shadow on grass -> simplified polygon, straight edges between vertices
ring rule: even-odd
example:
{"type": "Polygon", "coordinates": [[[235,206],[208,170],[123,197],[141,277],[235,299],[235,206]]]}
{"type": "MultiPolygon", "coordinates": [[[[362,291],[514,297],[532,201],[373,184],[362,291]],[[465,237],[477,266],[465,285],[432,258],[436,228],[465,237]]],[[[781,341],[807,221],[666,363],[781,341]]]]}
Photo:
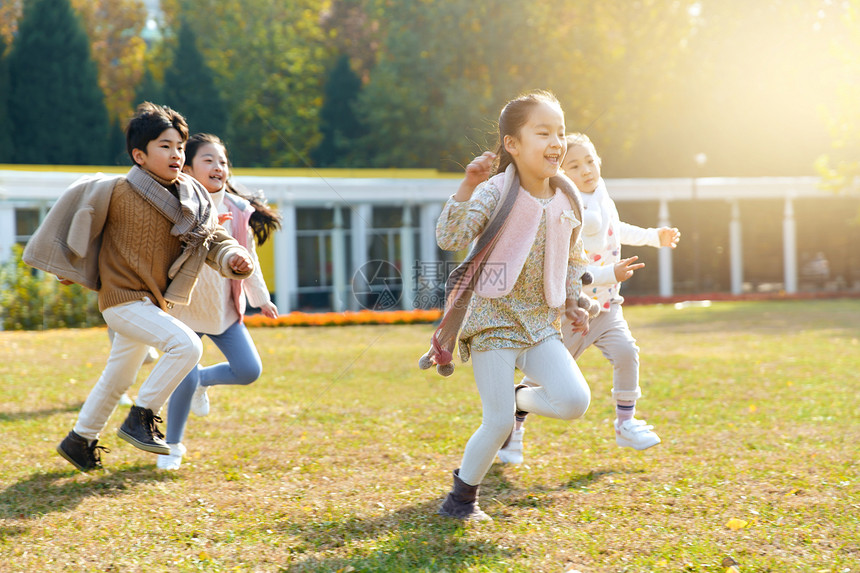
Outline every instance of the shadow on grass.
{"type": "MultiPolygon", "coordinates": [[[[116,471],[94,471],[87,475],[88,479],[74,479],[80,473],[74,470],[35,473],[0,491],[0,519],[19,520],[51,513],[67,511],[76,507],[87,498],[101,496],[115,496],[133,492],[135,484],[174,479],[165,472],[160,472],[150,465],[135,465],[116,471]]],[[[21,534],[20,526],[0,526],[0,536],[21,534]]]]}
{"type": "Polygon", "coordinates": [[[467,534],[470,528],[494,528],[508,519],[504,512],[495,511],[491,501],[499,501],[506,507],[544,506],[555,503],[548,496],[558,491],[584,488],[614,474],[638,473],[642,470],[626,470],[604,469],[573,476],[567,482],[553,486],[522,489],[510,483],[501,464],[494,464],[486,476],[482,488],[482,505],[495,518],[496,524],[466,523],[437,515],[437,511],[443,500],[439,499],[409,506],[372,518],[348,517],[342,520],[316,520],[283,522],[282,533],[299,541],[293,547],[295,561],[283,566],[282,571],[300,572],[361,571],[449,571],[472,567],[504,571],[520,551],[517,547],[505,547],[467,534]],[[336,552],[350,557],[315,557],[336,552]]]}
{"type": "Polygon", "coordinates": [[[59,407],[34,411],[8,413],[0,412],[0,422],[13,422],[27,420],[52,416],[58,414],[77,412],[82,408],[83,402],[80,403],[59,407]]]}
{"type": "Polygon", "coordinates": [[[556,486],[546,485],[539,485],[524,489],[511,485],[502,471],[502,464],[496,464],[491,469],[486,478],[484,491],[493,492],[497,500],[505,506],[512,507],[544,507],[554,503],[548,496],[562,491],[585,490],[612,475],[645,473],[643,469],[614,469],[610,468],[595,470],[573,476],[565,482],[556,486]]]}
{"type": "Polygon", "coordinates": [[[372,518],[350,518],[340,521],[317,521],[287,524],[284,533],[301,538],[301,546],[294,549],[298,554],[295,561],[283,567],[282,571],[325,572],[344,570],[367,571],[451,571],[470,566],[483,566],[495,570],[504,570],[504,562],[513,557],[513,552],[482,540],[471,538],[466,534],[466,529],[484,526],[480,524],[468,524],[435,514],[443,499],[432,501],[406,507],[372,518]],[[301,553],[328,553],[342,547],[344,553],[353,556],[348,558],[331,558],[301,557],[301,553]]]}

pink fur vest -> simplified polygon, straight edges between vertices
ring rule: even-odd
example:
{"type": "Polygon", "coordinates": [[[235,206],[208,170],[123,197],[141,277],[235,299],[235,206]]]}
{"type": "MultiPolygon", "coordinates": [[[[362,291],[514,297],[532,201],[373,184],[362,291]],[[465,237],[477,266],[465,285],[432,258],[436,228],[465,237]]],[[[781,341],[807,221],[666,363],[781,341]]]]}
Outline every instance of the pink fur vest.
{"type": "MultiPolygon", "coordinates": [[[[544,292],[547,303],[552,309],[564,305],[566,297],[566,272],[573,227],[579,223],[571,213],[572,207],[566,194],[557,188],[551,202],[545,206],[521,187],[516,192],[516,199],[492,251],[483,262],[483,267],[474,289],[475,293],[486,298],[497,298],[507,295],[512,291],[532,247],[544,212],[546,213],[546,243],[544,255],[544,292]]],[[[500,173],[490,180],[500,189],[504,189],[505,173],[500,173]]]]}

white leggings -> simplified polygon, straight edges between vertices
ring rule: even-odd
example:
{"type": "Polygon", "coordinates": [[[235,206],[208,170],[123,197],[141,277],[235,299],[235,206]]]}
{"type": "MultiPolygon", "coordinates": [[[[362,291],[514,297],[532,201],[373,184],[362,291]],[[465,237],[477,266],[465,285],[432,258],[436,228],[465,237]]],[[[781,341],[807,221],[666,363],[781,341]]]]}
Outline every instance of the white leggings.
{"type": "Polygon", "coordinates": [[[84,403],[74,429],[77,434],[89,440],[97,439],[124,393],[134,382],[150,345],[164,352],[138,391],[136,405],[158,413],[175,388],[199,361],[202,355],[202,342],[193,330],[177,319],[164,312],[150,301],[146,299],[108,308],[103,313],[106,323],[115,333],[109,358],[101,376],[84,403]]]}
{"type": "Polygon", "coordinates": [[[482,423],[467,443],[459,471],[460,479],[471,485],[479,485],[490,467],[497,452],[513,428],[515,409],[557,419],[572,420],[584,415],[590,402],[590,390],[574,359],[559,339],[548,339],[532,347],[499,349],[472,353],[474,375],[483,406],[482,423]],[[539,386],[523,388],[515,394],[515,371],[517,367],[539,386]]]}

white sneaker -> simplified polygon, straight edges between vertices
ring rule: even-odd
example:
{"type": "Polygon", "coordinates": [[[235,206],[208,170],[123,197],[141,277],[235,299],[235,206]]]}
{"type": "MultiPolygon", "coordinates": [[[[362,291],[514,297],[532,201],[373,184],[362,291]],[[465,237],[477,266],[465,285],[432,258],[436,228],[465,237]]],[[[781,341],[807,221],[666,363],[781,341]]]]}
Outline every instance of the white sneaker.
{"type": "Polygon", "coordinates": [[[523,436],[525,428],[517,430],[513,430],[507,441],[499,450],[497,454],[502,463],[515,464],[519,464],[523,463],[523,436]]]}
{"type": "Polygon", "coordinates": [[[170,470],[177,470],[180,468],[183,456],[186,452],[186,448],[182,443],[168,444],[170,449],[170,453],[166,455],[157,455],[157,466],[159,469],[170,470]]]}
{"type": "Polygon", "coordinates": [[[199,384],[198,385],[194,392],[191,400],[190,409],[196,416],[203,417],[209,415],[210,405],[207,391],[207,387],[199,384]]]}
{"type": "Polygon", "coordinates": [[[149,348],[142,364],[148,364],[153,363],[158,361],[159,357],[157,350],[153,347],[149,347],[149,348]]]}
{"type": "Polygon", "coordinates": [[[127,393],[123,393],[119,401],[119,405],[126,406],[130,406],[134,405],[134,401],[131,399],[127,393]]]}
{"type": "Polygon", "coordinates": [[[644,421],[633,418],[619,424],[617,418],[614,422],[614,426],[616,435],[616,441],[619,446],[633,448],[637,450],[644,450],[660,443],[661,439],[653,431],[653,425],[647,425],[644,421]]]}

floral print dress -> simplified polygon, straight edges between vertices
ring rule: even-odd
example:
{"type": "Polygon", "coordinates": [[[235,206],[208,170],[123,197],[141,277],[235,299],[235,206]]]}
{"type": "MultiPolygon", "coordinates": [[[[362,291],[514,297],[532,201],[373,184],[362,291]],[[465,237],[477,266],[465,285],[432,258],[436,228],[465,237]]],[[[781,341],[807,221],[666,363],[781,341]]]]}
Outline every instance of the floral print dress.
{"type": "MultiPolygon", "coordinates": [[[[550,308],[544,293],[544,257],[546,242],[546,211],[544,211],[530,252],[511,292],[498,298],[484,298],[473,292],[468,312],[459,337],[459,350],[462,361],[468,361],[471,351],[485,351],[500,348],[521,348],[530,347],[551,338],[561,339],[560,318],[565,306],[550,308]]],[[[437,242],[442,249],[453,251],[464,249],[483,231],[500,199],[501,191],[492,181],[486,181],[476,188],[470,200],[461,202],[449,198],[440,215],[436,228],[437,242]]],[[[587,268],[581,238],[570,244],[566,286],[568,298],[577,297],[582,289],[581,277],[587,268]]],[[[537,199],[545,208],[553,198],[537,199]]]]}

